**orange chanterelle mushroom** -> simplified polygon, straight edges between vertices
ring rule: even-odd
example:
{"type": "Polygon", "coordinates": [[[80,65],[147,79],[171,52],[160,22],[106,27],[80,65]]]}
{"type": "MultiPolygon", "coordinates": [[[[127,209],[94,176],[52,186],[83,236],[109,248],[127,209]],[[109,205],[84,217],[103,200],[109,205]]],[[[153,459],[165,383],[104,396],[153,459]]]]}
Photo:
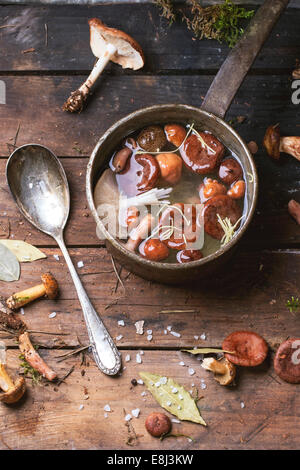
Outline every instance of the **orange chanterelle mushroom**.
{"type": "Polygon", "coordinates": [[[76,91],[72,92],[70,96],[63,106],[63,110],[71,112],[81,112],[84,104],[94,84],[110,60],[122,66],[122,68],[130,68],[134,70],[142,68],[144,64],[144,54],[139,44],[130,36],[122,31],[106,26],[101,20],[94,18],[89,20],[90,32],[90,46],[94,56],[98,59],[93,68],[89,76],[83,84],[76,91]]]}

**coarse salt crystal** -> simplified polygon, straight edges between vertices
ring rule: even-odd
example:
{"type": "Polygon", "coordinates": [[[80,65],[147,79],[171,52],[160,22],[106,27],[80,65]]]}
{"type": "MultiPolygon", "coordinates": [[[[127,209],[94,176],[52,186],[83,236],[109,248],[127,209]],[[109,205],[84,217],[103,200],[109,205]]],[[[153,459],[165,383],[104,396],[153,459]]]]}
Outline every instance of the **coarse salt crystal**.
{"type": "Polygon", "coordinates": [[[170,332],[172,330],[172,326],[167,326],[167,330],[170,332]]]}
{"type": "Polygon", "coordinates": [[[180,394],[178,394],[178,398],[181,400],[183,400],[183,396],[180,394]]]}
{"type": "Polygon", "coordinates": [[[53,312],[49,314],[49,318],[53,318],[56,317],[57,313],[55,312],[53,312]]]}
{"type": "Polygon", "coordinates": [[[81,404],[78,409],[79,409],[80,412],[84,407],[84,406],[85,405],[81,404]]]}
{"type": "Polygon", "coordinates": [[[142,379],[138,379],[137,382],[138,384],[143,385],[144,383],[142,379]]]}
{"type": "Polygon", "coordinates": [[[152,336],[150,333],[147,337],[147,340],[150,341],[151,341],[153,337],[152,336]]]}
{"type": "Polygon", "coordinates": [[[168,378],[164,376],[165,377],[161,377],[160,379],[160,383],[163,385],[167,384],[168,380],[168,378]]]}
{"type": "Polygon", "coordinates": [[[156,387],[160,387],[161,384],[160,381],[156,382],[155,385],[156,387]]]}
{"type": "Polygon", "coordinates": [[[135,322],[136,333],[140,335],[143,335],[144,331],[143,332],[144,321],[142,320],[135,322]]]}
{"type": "Polygon", "coordinates": [[[138,352],[136,355],[136,362],[140,364],[141,362],[142,364],[142,359],[140,354],[138,352]]]}
{"type": "Polygon", "coordinates": [[[189,375],[191,375],[191,376],[195,374],[195,370],[194,369],[190,367],[188,370],[189,375]]]}
{"type": "Polygon", "coordinates": [[[131,412],[134,417],[137,418],[138,418],[140,413],[140,409],[138,407],[137,409],[133,409],[131,412]]]}
{"type": "Polygon", "coordinates": [[[179,404],[177,408],[179,410],[181,410],[181,406],[179,404]]]}
{"type": "Polygon", "coordinates": [[[131,414],[127,414],[124,419],[125,419],[126,422],[130,421],[132,418],[131,414]]]}
{"type": "Polygon", "coordinates": [[[181,362],[180,360],[179,365],[184,366],[185,366],[185,364],[182,360],[181,362]]]}
{"type": "Polygon", "coordinates": [[[123,337],[123,335],[118,335],[116,338],[117,341],[120,341],[123,337]]]}
{"type": "Polygon", "coordinates": [[[78,269],[79,268],[82,268],[84,265],[83,261],[79,261],[77,264],[78,269]]]}
{"type": "Polygon", "coordinates": [[[240,405],[242,409],[245,408],[245,403],[243,402],[241,402],[240,405]]]}
{"type": "Polygon", "coordinates": [[[201,389],[204,390],[208,387],[207,386],[203,381],[201,384],[201,389]]]}
{"type": "Polygon", "coordinates": [[[20,310],[21,315],[24,315],[25,313],[23,306],[20,310]]]}
{"type": "Polygon", "coordinates": [[[207,337],[205,333],[201,334],[200,338],[202,339],[200,340],[206,340],[207,337]]]}
{"type": "Polygon", "coordinates": [[[152,335],[152,330],[150,329],[148,329],[147,332],[148,335],[152,335]]]}
{"type": "Polygon", "coordinates": [[[140,355],[144,355],[144,351],[142,350],[139,351],[140,355]]]}
{"type": "Polygon", "coordinates": [[[104,407],[104,411],[109,412],[111,411],[111,408],[109,404],[106,404],[104,407]]]}
{"type": "Polygon", "coordinates": [[[131,359],[130,353],[129,355],[128,353],[125,357],[125,362],[129,362],[131,359]]]}
{"type": "Polygon", "coordinates": [[[124,320],[119,320],[118,323],[119,326],[125,326],[125,324],[124,320]]]}
{"type": "Polygon", "coordinates": [[[195,335],[194,338],[196,340],[200,339],[199,338],[199,336],[195,335]]]}
{"type": "Polygon", "coordinates": [[[172,387],[172,393],[176,394],[178,391],[179,390],[175,387],[172,387]]]}
{"type": "Polygon", "coordinates": [[[168,332],[165,328],[164,333],[166,336],[168,333],[168,332]]]}
{"type": "Polygon", "coordinates": [[[60,259],[59,255],[55,254],[53,256],[56,261],[59,261],[60,259]]]}
{"type": "Polygon", "coordinates": [[[180,424],[181,422],[178,420],[173,418],[170,420],[174,423],[180,424]]]}
{"type": "Polygon", "coordinates": [[[171,401],[167,401],[166,404],[166,405],[170,407],[171,405],[172,407],[172,402],[171,401]]]}
{"type": "Polygon", "coordinates": [[[146,396],[147,394],[144,390],[141,394],[142,397],[146,396]]]}
{"type": "Polygon", "coordinates": [[[33,183],[29,183],[29,185],[28,185],[31,190],[33,187],[33,183]]]}
{"type": "Polygon", "coordinates": [[[170,331],[170,333],[174,336],[179,338],[180,336],[181,338],[181,334],[173,331],[170,331]]]}

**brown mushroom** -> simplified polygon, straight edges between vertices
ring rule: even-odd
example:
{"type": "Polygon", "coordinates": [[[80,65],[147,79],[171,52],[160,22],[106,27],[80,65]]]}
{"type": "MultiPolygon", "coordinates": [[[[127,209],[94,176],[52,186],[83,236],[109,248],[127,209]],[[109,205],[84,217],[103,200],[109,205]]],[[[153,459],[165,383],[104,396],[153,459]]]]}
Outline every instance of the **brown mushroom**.
{"type": "Polygon", "coordinates": [[[130,68],[134,70],[140,69],[144,64],[144,55],[140,46],[133,38],[122,31],[106,26],[101,20],[94,18],[89,20],[90,32],[90,46],[94,56],[98,58],[91,73],[84,83],[77,90],[73,92],[63,106],[63,111],[78,112],[82,112],[83,105],[96,81],[110,60],[122,66],[122,68],[130,68]]]}
{"type": "Polygon", "coordinates": [[[156,158],[159,165],[161,182],[172,186],[177,184],[180,181],[182,172],[182,161],[181,157],[174,153],[160,153],[156,158]]]}
{"type": "Polygon", "coordinates": [[[50,381],[52,381],[57,378],[56,372],[51,369],[40,356],[36,350],[31,343],[30,338],[28,332],[26,332],[19,336],[19,348],[21,352],[24,356],[26,361],[45,378],[50,381]]]}
{"type": "Polygon", "coordinates": [[[169,255],[169,250],[167,246],[163,242],[158,239],[153,238],[153,239],[144,240],[139,246],[139,253],[144,257],[152,261],[162,261],[168,257],[169,255]]]}
{"type": "Polygon", "coordinates": [[[274,361],[274,368],[277,375],[283,380],[289,383],[300,384],[300,338],[290,338],[281,344],[278,349],[275,356],[274,361]]]}
{"type": "Polygon", "coordinates": [[[225,358],[219,361],[213,358],[205,358],[202,362],[201,366],[205,369],[214,372],[214,377],[216,381],[220,383],[220,385],[226,386],[232,384],[233,381],[236,375],[236,369],[234,365],[229,361],[225,358]]]}
{"type": "Polygon", "coordinates": [[[300,205],[297,201],[293,200],[290,200],[288,204],[288,211],[290,215],[294,218],[299,225],[300,225],[300,205]]]}
{"type": "Polygon", "coordinates": [[[300,160],[300,137],[296,136],[285,137],[281,137],[279,124],[267,127],[263,142],[269,156],[276,160],[280,159],[280,153],[282,152],[288,154],[292,156],[298,160],[300,160]]]}
{"type": "Polygon", "coordinates": [[[231,362],[237,365],[249,367],[258,366],[266,359],[268,352],[268,346],[265,340],[255,332],[249,331],[236,331],[227,336],[223,342],[222,349],[227,351],[231,351],[233,353],[225,353],[225,357],[231,362]]]}
{"type": "Polygon", "coordinates": [[[0,296],[0,326],[6,330],[9,330],[12,334],[17,335],[21,334],[21,333],[27,329],[26,325],[17,314],[16,314],[7,306],[4,298],[0,296]]]}
{"type": "Polygon", "coordinates": [[[160,437],[164,435],[169,433],[171,429],[171,422],[168,416],[162,413],[156,412],[152,412],[147,418],[145,422],[145,426],[147,431],[154,437],[160,437]]]}
{"type": "Polygon", "coordinates": [[[165,134],[163,130],[160,126],[153,125],[146,128],[141,131],[137,139],[139,146],[144,150],[148,152],[158,152],[166,145],[167,141],[165,134]]]}
{"type": "Polygon", "coordinates": [[[4,348],[4,354],[1,354],[0,365],[0,387],[3,392],[4,393],[0,393],[0,401],[7,404],[11,404],[15,403],[21,399],[25,392],[26,386],[24,378],[22,377],[17,378],[14,382],[9,375],[5,367],[5,361],[3,356],[5,356],[5,346],[4,348]]]}
{"type": "Polygon", "coordinates": [[[8,298],[6,302],[9,308],[14,310],[19,308],[38,298],[45,296],[52,300],[56,298],[58,294],[58,284],[54,276],[50,273],[46,273],[41,276],[42,284],[40,284],[25,290],[17,293],[8,298]]]}

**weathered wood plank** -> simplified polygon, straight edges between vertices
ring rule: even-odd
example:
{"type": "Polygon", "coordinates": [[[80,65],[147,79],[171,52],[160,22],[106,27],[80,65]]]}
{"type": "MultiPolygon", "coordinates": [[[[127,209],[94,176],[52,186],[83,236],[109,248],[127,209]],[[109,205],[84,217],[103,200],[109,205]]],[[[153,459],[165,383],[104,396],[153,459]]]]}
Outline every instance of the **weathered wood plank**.
{"type": "MultiPolygon", "coordinates": [[[[0,71],[76,71],[89,70],[94,61],[89,45],[88,19],[95,16],[100,18],[109,25],[125,30],[141,43],[146,55],[145,71],[150,72],[161,70],[215,70],[219,68],[228,53],[228,47],[215,41],[194,41],[192,35],[179,20],[169,28],[167,21],[160,17],[158,8],[151,4],[135,5],[118,4],[118,5],[76,6],[35,6],[31,7],[11,6],[2,6],[0,24],[16,26],[2,29],[0,33],[0,47],[2,51],[0,67],[0,71]],[[34,47],[36,52],[25,54],[21,51],[34,47]],[[48,39],[46,44],[45,23],[48,27],[48,39]]],[[[253,67],[258,70],[269,68],[286,70],[295,66],[299,44],[297,15],[291,7],[284,13],[264,47],[253,67]]],[[[122,73],[119,67],[115,66],[108,69],[115,73],[122,73]]]]}
{"type": "MultiPolygon", "coordinates": [[[[167,286],[146,281],[132,274],[128,278],[126,269],[121,274],[124,281],[125,292],[120,285],[115,293],[116,277],[112,269],[110,257],[105,249],[80,248],[69,250],[76,266],[79,260],[84,262],[84,268],[77,269],[93,303],[114,338],[123,335],[117,344],[123,348],[191,348],[198,345],[220,346],[224,338],[233,330],[252,329],[264,335],[271,346],[275,346],[289,336],[299,336],[299,314],[291,314],[285,305],[290,296],[300,297],[299,287],[297,281],[300,276],[300,251],[290,251],[238,252],[228,267],[226,274],[208,282],[196,282],[191,286],[167,286]],[[144,320],[144,335],[137,335],[134,323],[139,320],[144,320]],[[167,326],[172,326],[173,330],[181,334],[180,339],[164,332],[167,326]],[[163,310],[194,310],[186,313],[159,313],[163,310]],[[153,339],[150,343],[147,339],[147,329],[152,330],[153,339]],[[124,327],[118,325],[118,320],[124,320],[124,327]],[[207,340],[199,338],[204,332],[207,340]]],[[[58,280],[60,288],[60,297],[58,301],[40,300],[26,307],[24,319],[30,330],[68,333],[68,336],[56,336],[34,335],[36,342],[48,347],[72,347],[78,345],[78,340],[84,344],[88,344],[86,329],[80,307],[72,281],[62,258],[58,261],[54,259],[53,254],[58,254],[60,250],[44,249],[49,258],[29,264],[22,264],[21,280],[12,284],[0,282],[1,295],[6,297],[38,282],[41,273],[50,270],[58,280]],[[54,318],[49,319],[49,314],[54,311],[58,314],[54,318]]]]}
{"type": "MultiPolygon", "coordinates": [[[[128,414],[133,409],[140,408],[140,417],[131,421],[136,432],[140,436],[135,449],[298,449],[300,428],[300,398],[293,386],[273,379],[270,375],[274,374],[272,368],[265,367],[253,370],[240,370],[237,388],[228,388],[219,386],[208,372],[203,370],[195,358],[191,358],[186,362],[196,370],[195,376],[190,377],[187,368],[179,365],[180,357],[177,352],[146,351],[143,357],[143,364],[137,365],[134,360],[126,363],[126,369],[120,377],[113,379],[101,374],[91,359],[88,366],[80,366],[80,358],[71,358],[63,363],[57,364],[55,357],[61,353],[57,350],[40,352],[61,377],[74,365],[76,370],[58,388],[54,385],[32,387],[28,378],[28,393],[18,406],[10,407],[0,404],[1,423],[0,449],[131,449],[126,443],[128,434],[124,419],[124,408],[128,414]],[[172,377],[188,389],[199,388],[199,396],[203,396],[199,403],[202,415],[208,424],[207,428],[188,422],[173,425],[173,433],[181,433],[192,437],[195,441],[191,443],[186,438],[166,439],[162,442],[151,437],[144,428],[144,420],[151,411],[161,411],[159,406],[148,392],[145,397],[140,396],[145,386],[131,387],[130,380],[138,377],[138,371],[148,371],[172,377]],[[105,419],[103,408],[108,403],[112,410],[105,419]],[[200,389],[200,379],[204,379],[207,387],[204,391],[200,389]],[[241,409],[241,402],[245,402],[245,408],[241,409]],[[90,398],[84,400],[86,393],[90,398]],[[79,411],[81,405],[85,406],[79,411]]],[[[11,372],[18,369],[18,352],[8,351],[8,362],[11,372]]]]}

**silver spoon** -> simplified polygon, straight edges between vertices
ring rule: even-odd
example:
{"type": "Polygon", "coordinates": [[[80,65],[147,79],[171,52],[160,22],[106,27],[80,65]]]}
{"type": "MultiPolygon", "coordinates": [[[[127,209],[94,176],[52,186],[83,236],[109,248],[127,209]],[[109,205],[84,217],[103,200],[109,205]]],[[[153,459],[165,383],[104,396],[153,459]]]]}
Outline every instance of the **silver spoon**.
{"type": "Polygon", "coordinates": [[[62,251],[74,282],[85,319],[90,343],[96,363],[105,374],[114,375],[120,370],[121,364],[120,355],[112,339],[92,305],[74,267],[63,239],[63,231],[69,215],[70,205],[70,196],[68,182],[63,167],[55,155],[46,147],[36,144],[29,144],[17,148],[11,155],[7,163],[6,174],[9,188],[22,214],[38,229],[54,238],[62,251]]]}

